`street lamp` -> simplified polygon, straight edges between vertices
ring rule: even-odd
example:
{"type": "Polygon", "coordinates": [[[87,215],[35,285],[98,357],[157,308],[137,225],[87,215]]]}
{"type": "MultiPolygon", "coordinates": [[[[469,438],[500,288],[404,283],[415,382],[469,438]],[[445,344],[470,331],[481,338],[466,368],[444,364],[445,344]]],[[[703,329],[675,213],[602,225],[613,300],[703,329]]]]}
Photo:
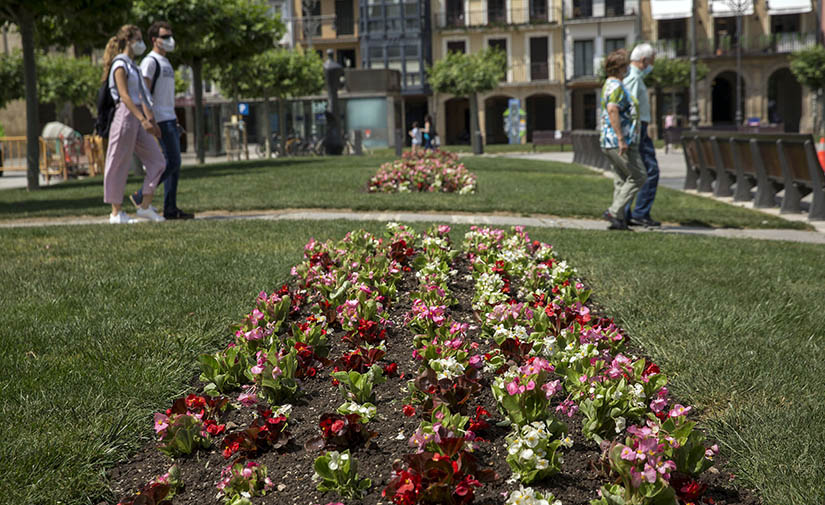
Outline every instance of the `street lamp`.
{"type": "Polygon", "coordinates": [[[730,9],[736,16],[736,37],[737,41],[736,54],[736,114],[735,119],[737,126],[743,125],[742,96],[741,84],[742,80],[741,56],[742,44],[742,16],[750,5],[752,0],[725,0],[730,9]]]}
{"type": "Polygon", "coordinates": [[[696,66],[697,62],[696,47],[697,0],[692,0],[692,14],[690,20],[691,35],[690,38],[690,60],[691,64],[690,71],[690,100],[689,121],[691,130],[697,130],[699,121],[696,84],[696,66]]]}

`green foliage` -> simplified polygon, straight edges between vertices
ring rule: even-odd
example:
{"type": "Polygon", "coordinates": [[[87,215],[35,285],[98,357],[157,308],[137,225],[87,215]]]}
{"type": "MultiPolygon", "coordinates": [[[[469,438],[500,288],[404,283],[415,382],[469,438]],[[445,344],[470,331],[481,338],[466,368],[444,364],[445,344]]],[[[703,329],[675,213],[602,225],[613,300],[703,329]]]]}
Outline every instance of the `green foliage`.
{"type": "Polygon", "coordinates": [[[375,399],[373,391],[374,386],[385,382],[386,379],[380,366],[375,363],[366,373],[362,374],[355,371],[348,371],[332,372],[330,376],[339,381],[339,389],[346,394],[347,399],[351,399],[361,404],[370,403],[374,403],[375,399]]]}
{"type": "Polygon", "coordinates": [[[790,67],[791,71],[799,82],[813,90],[817,90],[825,88],[825,47],[818,44],[811,47],[795,52],[791,56],[791,62],[790,67]]]}
{"type": "Polygon", "coordinates": [[[323,62],[316,52],[275,48],[255,55],[245,59],[210,65],[206,74],[213,78],[225,95],[235,98],[242,97],[284,98],[321,93],[324,85],[323,62]]]}
{"type": "Polygon", "coordinates": [[[446,58],[439,60],[428,70],[429,82],[435,91],[460,96],[466,96],[475,93],[482,93],[496,88],[505,77],[507,67],[506,54],[498,49],[489,48],[471,55],[455,52],[449,53],[446,58]]]}
{"type": "Polygon", "coordinates": [[[175,93],[176,95],[185,93],[188,90],[191,83],[189,76],[184,74],[181,69],[175,69],[175,93]]]}
{"type": "MultiPolygon", "coordinates": [[[[68,102],[77,106],[85,106],[91,109],[94,105],[99,84],[100,68],[85,57],[76,58],[59,53],[37,56],[38,99],[39,103],[50,103],[58,105],[68,102]]],[[[6,56],[0,56],[0,81],[3,85],[0,89],[0,108],[9,101],[24,98],[23,67],[23,59],[19,51],[6,56]]]]}
{"type": "MultiPolygon", "coordinates": [[[[662,88],[677,87],[684,88],[690,86],[690,71],[691,65],[689,59],[675,59],[661,57],[656,59],[653,70],[645,79],[645,83],[648,87],[657,88],[662,88]]],[[[701,62],[697,62],[696,67],[696,78],[698,82],[707,76],[709,69],[707,65],[701,62]]]]}
{"type": "Polygon", "coordinates": [[[316,458],[314,465],[315,473],[312,480],[318,482],[317,489],[322,492],[335,491],[344,498],[357,499],[371,486],[371,480],[367,478],[359,479],[357,472],[357,464],[350,454],[350,450],[342,452],[332,451],[316,458]]]}
{"type": "Polygon", "coordinates": [[[133,5],[133,14],[138,25],[147,27],[156,20],[167,20],[171,25],[178,43],[176,49],[168,55],[173,63],[192,63],[197,60],[208,61],[216,65],[229,64],[275,46],[285,29],[279,18],[270,15],[268,3],[260,0],[134,0],[133,5]]]}

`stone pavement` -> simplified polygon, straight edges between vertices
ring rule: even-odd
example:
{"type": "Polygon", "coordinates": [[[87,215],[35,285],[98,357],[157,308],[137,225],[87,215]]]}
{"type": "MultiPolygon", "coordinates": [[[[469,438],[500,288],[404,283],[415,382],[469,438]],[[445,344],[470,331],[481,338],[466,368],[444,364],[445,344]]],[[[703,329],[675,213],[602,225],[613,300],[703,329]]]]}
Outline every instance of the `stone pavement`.
{"type": "MultiPolygon", "coordinates": [[[[522,217],[517,215],[386,212],[354,212],[346,210],[332,211],[321,209],[284,210],[241,212],[213,211],[198,214],[196,220],[326,220],[339,219],[356,221],[443,222],[453,224],[474,224],[496,226],[522,225],[532,227],[597,230],[606,230],[606,222],[601,220],[562,218],[551,216],[522,217]]],[[[816,231],[787,230],[781,229],[730,229],[664,225],[658,229],[633,228],[638,233],[672,233],[733,238],[743,238],[825,244],[825,222],[813,222],[816,231]]],[[[680,150],[666,154],[659,149],[656,154],[660,164],[660,185],[677,190],[683,190],[685,174],[684,158],[680,150]]],[[[65,218],[37,218],[8,221],[0,221],[0,228],[61,225],[108,224],[108,217],[69,217],[65,218]]],[[[496,155],[505,157],[565,162],[570,163],[573,158],[573,152],[555,152],[551,153],[512,153],[496,155]]],[[[7,172],[0,180],[0,189],[8,187],[25,187],[25,172],[7,172]]],[[[806,214],[793,215],[781,214],[784,219],[806,221],[806,214]]],[[[226,162],[226,156],[207,157],[206,163],[226,162]]],[[[184,153],[183,164],[194,164],[194,154],[184,153]]],[[[780,215],[778,209],[754,209],[774,215],[780,215]]],[[[750,203],[744,204],[727,199],[721,199],[731,204],[750,207],[750,203]]],[[[710,194],[687,191],[698,195],[713,198],[710,194]]],[[[610,177],[610,172],[594,169],[610,177]]]]}

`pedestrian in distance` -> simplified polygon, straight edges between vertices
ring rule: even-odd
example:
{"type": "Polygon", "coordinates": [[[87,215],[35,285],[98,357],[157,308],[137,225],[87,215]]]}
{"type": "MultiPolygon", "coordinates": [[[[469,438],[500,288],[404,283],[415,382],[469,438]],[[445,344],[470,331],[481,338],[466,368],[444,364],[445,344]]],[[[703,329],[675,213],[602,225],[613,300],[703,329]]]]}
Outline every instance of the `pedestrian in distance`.
{"type": "MultiPolygon", "coordinates": [[[[161,181],[164,186],[164,194],[163,215],[165,219],[191,219],[195,215],[183,211],[177,207],[177,191],[180,174],[181,161],[180,132],[174,107],[175,103],[175,72],[166,54],[175,50],[175,43],[171,26],[167,21],[156,21],[149,28],[148,35],[152,43],[152,50],[141,62],[141,72],[152,98],[154,115],[161,133],[160,139],[161,147],[167,163],[161,181]]],[[[130,199],[135,206],[141,206],[143,199],[142,189],[130,195],[130,199]]]]}
{"type": "Polygon", "coordinates": [[[111,204],[110,223],[117,224],[132,222],[127,213],[122,210],[122,202],[133,155],[137,156],[146,168],[142,189],[143,199],[136,212],[138,218],[154,221],[165,221],[150,205],[166,163],[157,139],[160,135],[160,131],[154,119],[150,94],[134,61],[135,57],[145,52],[146,48],[140,29],[133,25],[124,25],[108,42],[104,52],[102,81],[108,80],[108,88],[116,107],[109,133],[104,173],[104,202],[111,204]]]}
{"type": "Polygon", "coordinates": [[[408,135],[411,137],[412,152],[417,152],[421,146],[422,142],[422,132],[419,126],[417,121],[412,122],[412,128],[408,135]]]}
{"type": "Polygon", "coordinates": [[[622,81],[627,71],[629,64],[627,53],[623,48],[609,54],[605,62],[605,72],[607,77],[601,92],[601,123],[600,142],[601,148],[609,160],[614,173],[614,187],[612,204],[602,215],[610,223],[609,230],[628,230],[626,207],[632,201],[646,180],[646,173],[639,151],[640,125],[637,98],[627,90],[622,81]]]}
{"type": "Polygon", "coordinates": [[[432,149],[435,132],[431,116],[426,114],[424,121],[424,126],[422,131],[423,141],[423,147],[426,149],[432,149]]]}
{"type": "Polygon", "coordinates": [[[639,152],[646,170],[647,177],[644,184],[636,196],[635,207],[631,210],[631,202],[625,207],[625,214],[630,225],[639,225],[649,227],[658,227],[661,223],[651,218],[651,211],[656,194],[660,172],[653,142],[648,133],[648,128],[651,121],[651,110],[647,88],[643,79],[652,72],[656,54],[652,46],[646,42],[636,46],[631,53],[629,72],[623,81],[625,87],[639,102],[639,118],[641,122],[639,148],[639,152]]]}

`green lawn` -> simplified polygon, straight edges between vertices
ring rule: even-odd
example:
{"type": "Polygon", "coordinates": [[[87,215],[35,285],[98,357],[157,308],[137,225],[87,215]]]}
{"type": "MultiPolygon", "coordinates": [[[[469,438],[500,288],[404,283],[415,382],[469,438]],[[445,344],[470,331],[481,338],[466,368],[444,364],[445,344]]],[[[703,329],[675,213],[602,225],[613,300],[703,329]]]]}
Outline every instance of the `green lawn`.
{"type": "MultiPolygon", "coordinates": [[[[17,504],[96,503],[107,498],[104,470],[145,443],[151,435],[151,413],[164,407],[172,396],[182,393],[195,373],[197,354],[217,348],[228,336],[228,327],[250,309],[259,290],[275,288],[287,278],[290,266],[301,260],[302,247],[309,237],[337,239],[358,226],[379,232],[382,224],[343,222],[191,221],[163,225],[46,227],[3,230],[3,259],[0,266],[0,404],[4,436],[0,438],[0,502],[17,504]]],[[[529,231],[533,237],[553,243],[560,254],[574,264],[595,290],[595,298],[669,374],[676,397],[699,408],[701,420],[731,460],[740,485],[758,488],[767,505],[821,505],[825,490],[825,346],[821,315],[825,312],[825,246],[657,234],[611,234],[603,232],[541,229],[529,231]]]]}
{"type": "MultiPolygon", "coordinates": [[[[312,158],[241,162],[184,168],[177,201],[184,210],[198,212],[213,210],[232,211],[295,208],[416,211],[503,212],[521,215],[549,215],[567,217],[599,218],[610,202],[612,194],[612,180],[581,166],[561,163],[490,157],[468,157],[461,160],[478,176],[479,191],[474,195],[438,194],[371,194],[366,192],[367,182],[382,163],[391,157],[312,158]]],[[[30,193],[23,190],[0,190],[0,220],[30,217],[51,217],[71,215],[105,215],[110,208],[102,202],[102,177],[71,181],[30,193]]],[[[660,187],[655,208],[655,217],[665,222],[693,225],[756,228],[784,228],[807,229],[808,225],[725,204],[714,200],[660,187]]],[[[143,180],[132,177],[127,187],[128,191],[136,191],[143,180]]]]}

